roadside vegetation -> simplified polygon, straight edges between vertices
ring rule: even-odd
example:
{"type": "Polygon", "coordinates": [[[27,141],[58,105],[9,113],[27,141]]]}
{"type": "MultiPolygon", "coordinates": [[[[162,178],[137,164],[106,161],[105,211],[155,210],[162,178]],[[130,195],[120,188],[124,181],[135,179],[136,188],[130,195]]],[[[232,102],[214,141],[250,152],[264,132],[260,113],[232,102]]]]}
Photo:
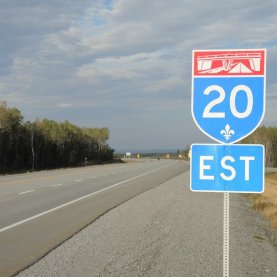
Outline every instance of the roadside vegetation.
{"type": "Polygon", "coordinates": [[[258,211],[262,213],[270,222],[272,227],[276,229],[277,229],[277,173],[266,173],[265,178],[265,190],[263,194],[247,194],[247,198],[251,200],[253,204],[253,208],[258,211]]]}
{"type": "Polygon", "coordinates": [[[260,127],[254,132],[249,136],[242,141],[241,143],[252,144],[260,144],[264,145],[265,149],[265,166],[268,167],[277,167],[277,128],[275,127],[267,127],[264,126],[260,127]]]}
{"type": "Polygon", "coordinates": [[[23,117],[18,109],[8,107],[5,102],[0,102],[0,173],[40,170],[44,169],[77,166],[85,164],[103,162],[112,160],[114,150],[110,148],[107,142],[109,135],[109,130],[106,128],[81,128],[67,121],[60,123],[53,120],[43,119],[39,119],[33,122],[23,120],[23,117]]]}
{"type": "MultiPolygon", "coordinates": [[[[253,208],[261,212],[270,222],[273,228],[277,229],[277,172],[269,172],[265,174],[265,189],[263,194],[247,194],[247,198],[251,200],[253,204],[253,208]]],[[[242,141],[242,143],[255,144],[263,144],[265,148],[265,166],[270,168],[277,167],[277,127],[269,127],[261,126],[253,133],[248,137],[242,141]]]]}

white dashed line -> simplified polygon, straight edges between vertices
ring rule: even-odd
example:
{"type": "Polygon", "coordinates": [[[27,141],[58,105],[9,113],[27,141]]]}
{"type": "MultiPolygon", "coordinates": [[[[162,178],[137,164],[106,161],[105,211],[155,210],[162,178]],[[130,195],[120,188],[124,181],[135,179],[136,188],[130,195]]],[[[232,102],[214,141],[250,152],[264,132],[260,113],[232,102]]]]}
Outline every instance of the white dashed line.
{"type": "Polygon", "coordinates": [[[75,182],[81,182],[83,180],[81,179],[76,179],[75,182]]]}
{"type": "Polygon", "coordinates": [[[52,185],[52,187],[56,187],[64,185],[62,184],[56,184],[52,185]]]}
{"type": "Polygon", "coordinates": [[[18,193],[18,195],[25,194],[36,191],[34,190],[28,190],[30,191],[26,191],[18,193]]]}
{"type": "Polygon", "coordinates": [[[65,203],[61,205],[45,211],[41,213],[37,214],[33,216],[17,222],[15,223],[0,229],[0,233],[13,228],[20,225],[40,217],[53,212],[60,209],[78,202],[92,196],[120,185],[136,179],[151,173],[154,172],[158,171],[162,169],[173,165],[174,164],[170,164],[147,172],[146,172],[126,180],[116,183],[112,185],[99,190],[86,195],[81,197],[65,203]]]}

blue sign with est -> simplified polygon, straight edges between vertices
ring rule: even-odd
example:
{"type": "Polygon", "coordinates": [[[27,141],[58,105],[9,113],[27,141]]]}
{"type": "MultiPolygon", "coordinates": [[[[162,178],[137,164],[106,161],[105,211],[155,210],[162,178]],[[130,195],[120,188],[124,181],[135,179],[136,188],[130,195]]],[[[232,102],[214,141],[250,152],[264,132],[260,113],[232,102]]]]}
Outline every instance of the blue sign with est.
{"type": "Polygon", "coordinates": [[[191,191],[221,192],[255,193],[262,193],[264,190],[264,145],[245,145],[241,144],[237,145],[217,144],[193,144],[191,147],[191,154],[190,173],[191,171],[190,181],[191,191]]]}

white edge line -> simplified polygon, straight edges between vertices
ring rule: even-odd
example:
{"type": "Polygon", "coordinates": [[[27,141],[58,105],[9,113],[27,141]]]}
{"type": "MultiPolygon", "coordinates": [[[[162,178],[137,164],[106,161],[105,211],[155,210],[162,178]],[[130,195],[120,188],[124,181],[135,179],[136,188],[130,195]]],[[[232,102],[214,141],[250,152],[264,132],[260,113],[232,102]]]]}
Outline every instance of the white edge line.
{"type": "Polygon", "coordinates": [[[34,190],[28,190],[30,191],[26,191],[18,193],[18,195],[25,194],[36,191],[34,190]]]}
{"type": "Polygon", "coordinates": [[[85,199],[89,197],[104,191],[122,184],[133,180],[139,178],[143,176],[162,169],[173,165],[177,163],[176,161],[175,163],[164,166],[157,169],[153,170],[147,172],[134,177],[120,182],[110,186],[84,196],[68,202],[56,207],[43,212],[28,218],[15,223],[0,229],[0,233],[13,228],[20,225],[42,216],[50,213],[80,201],[85,199]]]}

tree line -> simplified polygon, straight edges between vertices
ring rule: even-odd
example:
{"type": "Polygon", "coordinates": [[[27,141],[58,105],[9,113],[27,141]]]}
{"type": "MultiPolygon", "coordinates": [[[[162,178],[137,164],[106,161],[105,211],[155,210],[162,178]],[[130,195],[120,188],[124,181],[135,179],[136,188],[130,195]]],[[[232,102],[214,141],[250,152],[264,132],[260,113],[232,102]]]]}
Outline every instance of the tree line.
{"type": "Polygon", "coordinates": [[[86,163],[94,163],[112,160],[114,150],[110,148],[106,141],[109,139],[109,130],[106,128],[82,128],[72,124],[68,121],[61,123],[49,119],[36,120],[33,122],[25,121],[21,113],[18,109],[8,107],[5,102],[0,102],[0,173],[17,171],[32,170],[37,170],[64,167],[75,166],[86,163]]]}
{"type": "Polygon", "coordinates": [[[277,167],[277,128],[275,127],[269,127],[263,126],[258,128],[253,132],[253,133],[242,141],[242,143],[253,144],[260,144],[264,145],[265,149],[265,166],[268,167],[277,167]]]}

